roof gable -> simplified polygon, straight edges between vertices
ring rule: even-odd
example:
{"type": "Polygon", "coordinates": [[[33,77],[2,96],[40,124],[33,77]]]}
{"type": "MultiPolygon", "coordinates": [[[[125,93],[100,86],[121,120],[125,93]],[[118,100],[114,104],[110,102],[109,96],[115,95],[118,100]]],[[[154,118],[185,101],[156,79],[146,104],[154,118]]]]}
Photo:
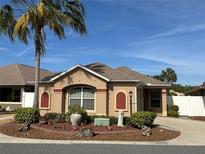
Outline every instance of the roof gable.
{"type": "MultiPolygon", "coordinates": [[[[96,72],[85,67],[79,64],[78,64],[73,67],[69,69],[68,70],[61,73],[57,74],[54,76],[48,79],[47,82],[53,82],[59,78],[72,71],[77,68],[80,68],[98,77],[106,81],[109,81],[109,79],[104,76],[101,75],[96,72]]],[[[42,80],[42,82],[45,82],[47,80],[42,80]]]]}

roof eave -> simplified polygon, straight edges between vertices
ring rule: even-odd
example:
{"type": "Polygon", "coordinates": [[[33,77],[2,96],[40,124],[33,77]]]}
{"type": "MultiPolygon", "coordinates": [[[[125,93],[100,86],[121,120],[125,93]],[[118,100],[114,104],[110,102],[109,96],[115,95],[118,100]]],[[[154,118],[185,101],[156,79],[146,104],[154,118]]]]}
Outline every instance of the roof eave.
{"type": "Polygon", "coordinates": [[[134,83],[138,82],[142,82],[139,80],[110,80],[110,82],[136,82],[134,83]]]}
{"type": "Polygon", "coordinates": [[[151,87],[170,87],[172,85],[170,84],[157,84],[147,83],[146,86],[151,87]]]}

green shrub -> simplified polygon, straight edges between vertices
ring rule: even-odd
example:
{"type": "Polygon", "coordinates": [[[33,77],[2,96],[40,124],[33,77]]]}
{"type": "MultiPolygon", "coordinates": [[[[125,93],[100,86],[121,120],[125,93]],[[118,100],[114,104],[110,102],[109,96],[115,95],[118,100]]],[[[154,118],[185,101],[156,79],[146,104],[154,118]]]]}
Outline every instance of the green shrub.
{"type": "Polygon", "coordinates": [[[50,112],[51,113],[46,113],[44,116],[46,121],[51,120],[55,120],[56,116],[58,115],[58,113],[50,112]]]}
{"type": "Polygon", "coordinates": [[[124,125],[131,125],[131,117],[124,117],[123,122],[124,125]]]}
{"type": "Polygon", "coordinates": [[[71,105],[73,106],[69,106],[67,114],[68,114],[69,117],[72,113],[78,113],[82,115],[82,122],[88,123],[86,122],[90,119],[89,118],[87,114],[87,111],[83,108],[82,108],[78,105],[71,105]]]}
{"type": "Polygon", "coordinates": [[[155,118],[157,117],[157,114],[153,112],[149,112],[141,111],[139,112],[133,113],[131,116],[130,121],[129,121],[132,126],[134,127],[141,128],[145,126],[152,126],[155,118]]]}
{"type": "Polygon", "coordinates": [[[32,108],[19,108],[15,110],[15,121],[21,123],[35,123],[39,122],[40,115],[39,110],[40,109],[32,108]]]}
{"type": "Polygon", "coordinates": [[[168,116],[173,117],[179,117],[179,113],[175,111],[168,111],[167,115],[168,113],[168,116]]]}
{"type": "Polygon", "coordinates": [[[65,115],[67,115],[63,113],[59,113],[49,112],[51,113],[46,113],[44,116],[46,121],[52,120],[53,121],[57,122],[61,122],[65,121],[65,115]]]}
{"type": "Polygon", "coordinates": [[[179,110],[179,106],[175,105],[171,105],[168,107],[168,111],[173,111],[178,112],[179,110]]]}

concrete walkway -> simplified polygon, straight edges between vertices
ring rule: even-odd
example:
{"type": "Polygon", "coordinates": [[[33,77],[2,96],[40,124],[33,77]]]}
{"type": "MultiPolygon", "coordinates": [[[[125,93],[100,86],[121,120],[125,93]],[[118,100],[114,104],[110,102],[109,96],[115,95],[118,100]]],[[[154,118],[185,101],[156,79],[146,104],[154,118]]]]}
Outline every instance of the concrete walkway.
{"type": "Polygon", "coordinates": [[[6,123],[12,121],[14,117],[14,114],[9,114],[7,115],[0,115],[0,124],[6,123]]]}
{"type": "Polygon", "coordinates": [[[171,129],[175,129],[181,131],[181,136],[180,136],[175,139],[167,141],[142,142],[136,141],[89,141],[69,140],[53,140],[33,139],[11,137],[0,133],[0,143],[34,143],[55,144],[121,144],[142,145],[198,145],[205,146],[205,122],[191,120],[183,119],[172,118],[162,117],[157,117],[155,121],[155,124],[161,125],[164,127],[171,129]]]}

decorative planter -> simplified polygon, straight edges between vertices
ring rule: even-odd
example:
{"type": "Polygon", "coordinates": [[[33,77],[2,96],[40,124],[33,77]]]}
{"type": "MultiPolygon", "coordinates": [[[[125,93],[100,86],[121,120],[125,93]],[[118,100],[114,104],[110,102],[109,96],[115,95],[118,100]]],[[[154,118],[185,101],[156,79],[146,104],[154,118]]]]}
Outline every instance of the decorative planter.
{"type": "Polygon", "coordinates": [[[82,117],[82,115],[77,113],[73,113],[72,115],[71,113],[70,120],[73,126],[77,126],[81,123],[82,117]]]}

